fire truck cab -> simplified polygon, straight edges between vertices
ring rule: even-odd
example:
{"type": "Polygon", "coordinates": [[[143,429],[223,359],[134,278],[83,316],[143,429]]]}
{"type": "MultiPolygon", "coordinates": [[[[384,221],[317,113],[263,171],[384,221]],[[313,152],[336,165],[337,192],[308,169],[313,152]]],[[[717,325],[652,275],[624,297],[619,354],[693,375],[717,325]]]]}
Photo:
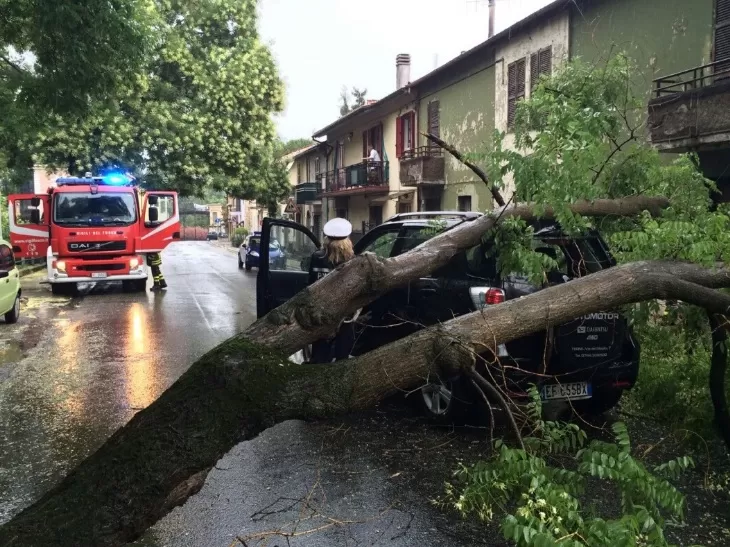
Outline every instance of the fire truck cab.
{"type": "Polygon", "coordinates": [[[76,291],[78,283],[121,281],[127,291],[142,291],[146,288],[148,273],[145,254],[162,251],[169,243],[181,237],[177,193],[168,191],[153,191],[143,192],[133,184],[133,179],[117,172],[103,177],[63,177],[56,179],[55,184],[46,194],[16,194],[8,196],[10,240],[17,258],[47,258],[47,280],[54,294],[70,294],[76,291]]]}

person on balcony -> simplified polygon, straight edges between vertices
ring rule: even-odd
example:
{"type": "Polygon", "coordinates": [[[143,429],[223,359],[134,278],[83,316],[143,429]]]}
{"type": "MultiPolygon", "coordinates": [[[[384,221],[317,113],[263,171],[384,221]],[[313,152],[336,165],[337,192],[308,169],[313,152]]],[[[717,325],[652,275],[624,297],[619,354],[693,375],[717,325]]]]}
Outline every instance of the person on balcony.
{"type": "Polygon", "coordinates": [[[367,162],[368,182],[372,184],[373,183],[379,183],[378,176],[379,168],[381,164],[381,160],[380,156],[378,152],[373,145],[369,145],[369,156],[364,160],[367,162]]]}

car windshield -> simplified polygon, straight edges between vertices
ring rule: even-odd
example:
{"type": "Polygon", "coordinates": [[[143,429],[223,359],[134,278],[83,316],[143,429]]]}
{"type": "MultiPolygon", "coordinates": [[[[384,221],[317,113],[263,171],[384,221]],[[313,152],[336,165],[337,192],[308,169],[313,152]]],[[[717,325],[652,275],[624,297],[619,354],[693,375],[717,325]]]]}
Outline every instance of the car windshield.
{"type": "MultiPolygon", "coordinates": [[[[260,247],[260,238],[256,237],[249,240],[249,250],[258,252],[260,247]]],[[[277,240],[272,240],[269,244],[269,251],[277,251],[281,248],[277,240]]]]}
{"type": "Polygon", "coordinates": [[[56,196],[54,212],[54,223],[62,225],[87,226],[107,226],[128,225],[136,222],[136,210],[134,196],[130,193],[99,194],[79,193],[60,193],[56,196]]]}

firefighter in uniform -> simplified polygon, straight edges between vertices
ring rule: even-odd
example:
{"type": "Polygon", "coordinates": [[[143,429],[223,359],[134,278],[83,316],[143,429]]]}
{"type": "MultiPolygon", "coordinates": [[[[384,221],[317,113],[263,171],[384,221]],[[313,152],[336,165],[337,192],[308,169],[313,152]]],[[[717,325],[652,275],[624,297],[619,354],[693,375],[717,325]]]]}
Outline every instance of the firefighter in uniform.
{"type": "Polygon", "coordinates": [[[153,277],[153,285],[151,289],[153,291],[160,291],[167,288],[166,282],[160,268],[162,262],[161,259],[160,253],[149,253],[147,256],[147,263],[151,269],[153,277]]]}
{"type": "MultiPolygon", "coordinates": [[[[160,253],[155,252],[147,254],[147,264],[151,269],[153,277],[153,285],[151,289],[153,291],[160,291],[168,288],[160,267],[162,263],[160,253]]],[[[149,209],[157,209],[157,203],[150,200],[149,209]]]]}
{"type": "MultiPolygon", "coordinates": [[[[323,229],[325,240],[323,247],[312,254],[309,270],[309,284],[313,283],[325,276],[341,264],[353,258],[354,254],[353,246],[349,237],[352,231],[352,224],[344,218],[335,218],[326,223],[323,229]]],[[[343,321],[334,338],[329,340],[322,340],[312,344],[312,354],[311,363],[328,363],[334,360],[347,358],[353,346],[355,337],[354,328],[354,322],[359,314],[359,311],[353,317],[343,321]]]]}

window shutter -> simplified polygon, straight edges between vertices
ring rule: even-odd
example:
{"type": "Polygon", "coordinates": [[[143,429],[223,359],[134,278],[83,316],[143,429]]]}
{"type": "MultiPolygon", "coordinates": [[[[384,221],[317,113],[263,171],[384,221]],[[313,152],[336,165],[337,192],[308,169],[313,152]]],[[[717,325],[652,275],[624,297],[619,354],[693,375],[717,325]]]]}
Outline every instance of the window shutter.
{"type": "Polygon", "coordinates": [[[440,137],[440,102],[436,100],[432,101],[428,104],[428,132],[435,136],[440,137]]]}
{"type": "Polygon", "coordinates": [[[516,62],[517,68],[517,93],[518,97],[524,96],[525,90],[525,81],[526,59],[524,58],[516,62]]]}
{"type": "MultiPolygon", "coordinates": [[[[729,62],[720,64],[715,66],[715,72],[730,71],[730,0],[716,0],[714,50],[714,62],[728,59],[729,62]]],[[[720,74],[715,79],[722,79],[730,77],[730,73],[720,74]]]]}
{"type": "Polygon", "coordinates": [[[515,113],[515,100],[517,84],[516,86],[517,72],[516,63],[508,64],[508,101],[507,124],[510,129],[513,126],[515,113]]]}
{"type": "Polygon", "coordinates": [[[530,69],[531,91],[535,88],[539,79],[540,74],[539,69],[539,61],[538,54],[536,53],[531,55],[530,60],[530,69]]]}
{"type": "Polygon", "coordinates": [[[526,58],[521,58],[508,66],[508,95],[507,116],[508,128],[513,127],[516,110],[517,101],[525,96],[525,82],[526,58]]]}
{"type": "Polygon", "coordinates": [[[543,75],[545,74],[547,75],[551,74],[552,66],[552,47],[550,46],[538,52],[539,75],[543,75]]]}
{"type": "Polygon", "coordinates": [[[411,146],[414,150],[416,147],[416,114],[413,110],[410,114],[411,122],[410,126],[411,140],[411,146]]]}
{"type": "Polygon", "coordinates": [[[396,120],[396,156],[400,159],[403,155],[403,118],[399,115],[396,120]]]}
{"type": "Polygon", "coordinates": [[[363,130],[362,135],[362,142],[363,156],[361,157],[365,158],[368,157],[368,132],[363,130]]]}

